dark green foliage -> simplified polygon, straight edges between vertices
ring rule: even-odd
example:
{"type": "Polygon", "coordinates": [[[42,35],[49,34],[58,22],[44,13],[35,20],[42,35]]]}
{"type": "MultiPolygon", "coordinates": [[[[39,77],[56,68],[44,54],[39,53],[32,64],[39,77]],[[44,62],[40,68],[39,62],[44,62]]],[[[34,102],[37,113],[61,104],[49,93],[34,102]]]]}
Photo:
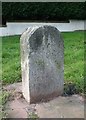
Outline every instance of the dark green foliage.
{"type": "Polygon", "coordinates": [[[85,9],[85,3],[83,2],[56,2],[57,3],[53,2],[3,2],[2,5],[2,11],[3,17],[3,21],[5,20],[7,21],[12,20],[10,21],[19,20],[33,20],[48,21],[46,20],[51,21],[67,20],[72,19],[84,19],[86,18],[85,13],[84,7],[85,9]]]}

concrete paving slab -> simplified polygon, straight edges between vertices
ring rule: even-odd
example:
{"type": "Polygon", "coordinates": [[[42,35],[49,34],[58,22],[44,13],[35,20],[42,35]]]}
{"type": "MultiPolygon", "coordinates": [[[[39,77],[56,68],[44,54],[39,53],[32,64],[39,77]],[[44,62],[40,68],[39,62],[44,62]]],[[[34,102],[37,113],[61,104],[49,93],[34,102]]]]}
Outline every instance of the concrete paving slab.
{"type": "Polygon", "coordinates": [[[33,115],[31,116],[30,114],[38,114],[36,115],[40,118],[84,118],[84,98],[81,96],[77,94],[75,95],[64,97],[65,96],[60,96],[53,99],[47,102],[43,102],[35,104],[30,104],[27,102],[25,100],[22,96],[21,93],[22,93],[21,88],[22,88],[22,84],[20,83],[16,83],[15,85],[11,84],[13,85],[5,86],[4,88],[5,90],[10,91],[13,98],[14,99],[8,100],[8,101],[5,106],[5,109],[8,114],[8,118],[29,118],[29,114],[31,117],[33,117],[33,115]],[[15,93],[14,91],[15,89],[15,93]]]}

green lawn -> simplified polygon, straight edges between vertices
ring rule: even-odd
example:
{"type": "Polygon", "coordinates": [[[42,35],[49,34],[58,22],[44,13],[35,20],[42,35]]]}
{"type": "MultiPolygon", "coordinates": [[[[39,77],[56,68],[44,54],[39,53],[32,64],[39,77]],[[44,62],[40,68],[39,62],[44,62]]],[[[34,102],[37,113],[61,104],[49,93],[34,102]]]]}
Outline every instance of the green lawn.
{"type": "MultiPolygon", "coordinates": [[[[83,92],[84,80],[84,75],[83,77],[84,69],[84,32],[82,31],[74,31],[76,32],[71,32],[67,33],[69,32],[62,33],[62,35],[64,39],[64,78],[65,82],[70,82],[68,81],[75,83],[79,92],[83,92]]],[[[2,40],[2,69],[3,67],[2,72],[2,76],[3,82],[4,84],[16,82],[21,80],[21,75],[20,58],[20,43],[19,45],[20,39],[19,41],[20,37],[21,36],[12,36],[8,37],[3,37],[2,40]]]]}
{"type": "Polygon", "coordinates": [[[77,32],[66,33],[62,33],[64,40],[64,78],[65,82],[69,82],[70,81],[76,84],[77,90],[78,88],[79,92],[84,92],[84,88],[83,90],[84,86],[84,32],[82,31],[75,31],[77,32]]]}
{"type": "Polygon", "coordinates": [[[12,83],[18,81],[22,80],[21,79],[21,74],[20,59],[20,46],[19,42],[20,36],[12,36],[8,37],[3,37],[2,40],[2,77],[3,83],[12,83]]]}

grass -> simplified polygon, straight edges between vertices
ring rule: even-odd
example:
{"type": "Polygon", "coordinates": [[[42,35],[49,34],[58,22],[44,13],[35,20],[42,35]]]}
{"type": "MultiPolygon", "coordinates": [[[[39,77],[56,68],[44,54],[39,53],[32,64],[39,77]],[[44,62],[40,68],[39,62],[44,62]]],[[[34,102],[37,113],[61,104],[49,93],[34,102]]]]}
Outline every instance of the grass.
{"type": "MultiPolygon", "coordinates": [[[[74,32],[68,32],[62,33],[62,34],[64,41],[64,78],[65,82],[72,82],[77,85],[76,86],[79,92],[83,92],[84,82],[84,51],[84,32],[82,31],[76,31],[74,32]]],[[[2,40],[2,71],[2,75],[3,83],[5,84],[10,83],[17,82],[21,80],[21,75],[20,58],[20,39],[19,41],[20,36],[10,36],[8,37],[3,37],[2,40]]]]}
{"type": "Polygon", "coordinates": [[[10,95],[10,93],[9,92],[4,90],[4,92],[3,90],[1,94],[0,92],[0,120],[2,118],[6,118],[7,116],[7,114],[5,110],[5,103],[7,102],[10,95]]]}
{"type": "Polygon", "coordinates": [[[3,83],[11,83],[16,82],[21,80],[21,74],[20,59],[20,50],[19,37],[21,36],[11,36],[9,37],[3,37],[2,40],[2,75],[3,83]]]}
{"type": "Polygon", "coordinates": [[[34,120],[32,119],[38,120],[39,118],[37,114],[34,113],[36,112],[31,112],[33,113],[28,113],[28,118],[34,120]]]}
{"type": "Polygon", "coordinates": [[[79,92],[84,92],[84,88],[83,90],[84,86],[84,32],[82,31],[75,31],[77,32],[66,33],[62,33],[64,40],[64,76],[65,82],[69,82],[69,81],[75,84],[76,84],[76,86],[79,92]]]}

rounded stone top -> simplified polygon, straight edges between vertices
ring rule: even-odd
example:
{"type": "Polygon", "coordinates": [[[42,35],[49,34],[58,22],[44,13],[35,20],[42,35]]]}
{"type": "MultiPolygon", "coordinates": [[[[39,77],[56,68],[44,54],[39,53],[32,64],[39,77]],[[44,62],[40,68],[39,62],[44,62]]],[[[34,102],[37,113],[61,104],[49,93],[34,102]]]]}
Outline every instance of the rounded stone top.
{"type": "Polygon", "coordinates": [[[50,25],[45,25],[41,26],[35,26],[27,28],[26,30],[21,36],[20,40],[21,44],[28,43],[28,45],[31,51],[36,50],[42,45],[45,44],[47,44],[49,40],[52,42],[53,42],[58,45],[59,42],[60,46],[62,44],[63,46],[63,41],[59,30],[55,27],[50,25]]]}

